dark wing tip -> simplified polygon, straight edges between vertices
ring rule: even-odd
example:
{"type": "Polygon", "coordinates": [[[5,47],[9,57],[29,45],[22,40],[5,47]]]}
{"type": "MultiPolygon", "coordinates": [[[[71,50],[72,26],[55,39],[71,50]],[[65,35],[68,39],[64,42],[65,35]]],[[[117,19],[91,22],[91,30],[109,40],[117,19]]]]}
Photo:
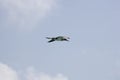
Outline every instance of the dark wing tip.
{"type": "Polygon", "coordinates": [[[46,37],[46,39],[52,39],[50,37],[46,37]]]}
{"type": "Polygon", "coordinates": [[[55,41],[56,40],[50,39],[52,40],[48,41],[48,43],[55,41]]]}

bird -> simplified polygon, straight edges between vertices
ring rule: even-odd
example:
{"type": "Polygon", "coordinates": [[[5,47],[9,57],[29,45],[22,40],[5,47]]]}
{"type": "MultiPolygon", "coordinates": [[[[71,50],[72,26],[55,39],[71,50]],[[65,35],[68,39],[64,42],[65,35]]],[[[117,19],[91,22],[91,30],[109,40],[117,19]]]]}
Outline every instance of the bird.
{"type": "Polygon", "coordinates": [[[48,43],[56,41],[70,41],[67,39],[71,39],[69,37],[63,36],[59,36],[55,37],[47,37],[45,38],[50,39],[48,42],[48,43]]]}

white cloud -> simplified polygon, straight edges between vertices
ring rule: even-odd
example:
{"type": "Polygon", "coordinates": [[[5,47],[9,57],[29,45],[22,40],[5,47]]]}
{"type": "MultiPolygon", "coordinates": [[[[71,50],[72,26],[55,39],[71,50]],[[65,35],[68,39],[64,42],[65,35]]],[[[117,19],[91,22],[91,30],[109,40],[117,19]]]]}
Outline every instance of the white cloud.
{"type": "Polygon", "coordinates": [[[18,77],[16,71],[12,69],[7,65],[0,63],[0,80],[18,80],[18,77]]]}
{"type": "Polygon", "coordinates": [[[42,72],[36,72],[34,68],[28,68],[27,71],[23,71],[22,74],[21,72],[22,76],[20,76],[24,78],[20,78],[17,71],[13,70],[12,68],[5,64],[0,63],[0,80],[22,80],[20,79],[29,80],[67,80],[69,79],[65,76],[61,74],[55,75],[57,76],[52,76],[44,73],[42,72]]]}
{"type": "Polygon", "coordinates": [[[42,72],[38,73],[40,72],[35,72],[34,68],[29,68],[27,71],[27,76],[26,74],[27,80],[68,80],[68,78],[61,74],[57,74],[56,76],[51,76],[42,72]]]}
{"type": "Polygon", "coordinates": [[[5,19],[1,21],[4,21],[4,25],[5,24],[13,26],[16,26],[20,28],[24,28],[28,29],[29,28],[33,28],[34,25],[38,22],[39,22],[39,20],[46,16],[56,5],[56,0],[0,0],[0,11],[4,14],[0,14],[1,17],[4,17],[1,19],[5,19]]]}

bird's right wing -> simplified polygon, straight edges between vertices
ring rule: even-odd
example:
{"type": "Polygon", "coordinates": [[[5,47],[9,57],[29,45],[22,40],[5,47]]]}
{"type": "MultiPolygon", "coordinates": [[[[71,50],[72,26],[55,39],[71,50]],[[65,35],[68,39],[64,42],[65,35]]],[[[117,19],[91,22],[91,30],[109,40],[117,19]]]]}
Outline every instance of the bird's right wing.
{"type": "Polygon", "coordinates": [[[49,43],[55,41],[54,39],[50,39],[52,40],[48,41],[49,43]]]}

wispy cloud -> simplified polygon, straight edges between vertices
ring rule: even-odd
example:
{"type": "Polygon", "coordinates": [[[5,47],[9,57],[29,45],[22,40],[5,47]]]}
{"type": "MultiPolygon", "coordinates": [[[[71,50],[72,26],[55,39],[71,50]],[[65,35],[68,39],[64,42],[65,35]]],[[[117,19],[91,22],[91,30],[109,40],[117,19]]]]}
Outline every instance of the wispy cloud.
{"type": "Polygon", "coordinates": [[[39,20],[40,20],[48,14],[56,5],[56,0],[0,0],[0,11],[4,14],[0,14],[1,18],[2,16],[1,20],[5,22],[3,23],[5,24],[13,26],[18,26],[20,28],[33,28],[35,23],[39,22],[39,20]]]}
{"type": "Polygon", "coordinates": [[[42,72],[36,72],[34,68],[29,68],[25,71],[22,73],[22,77],[24,78],[21,78],[18,74],[18,72],[14,70],[9,66],[5,64],[1,63],[0,64],[0,80],[22,80],[20,79],[29,80],[67,80],[69,79],[65,76],[61,74],[57,74],[56,76],[52,76],[44,73],[42,72]]]}

